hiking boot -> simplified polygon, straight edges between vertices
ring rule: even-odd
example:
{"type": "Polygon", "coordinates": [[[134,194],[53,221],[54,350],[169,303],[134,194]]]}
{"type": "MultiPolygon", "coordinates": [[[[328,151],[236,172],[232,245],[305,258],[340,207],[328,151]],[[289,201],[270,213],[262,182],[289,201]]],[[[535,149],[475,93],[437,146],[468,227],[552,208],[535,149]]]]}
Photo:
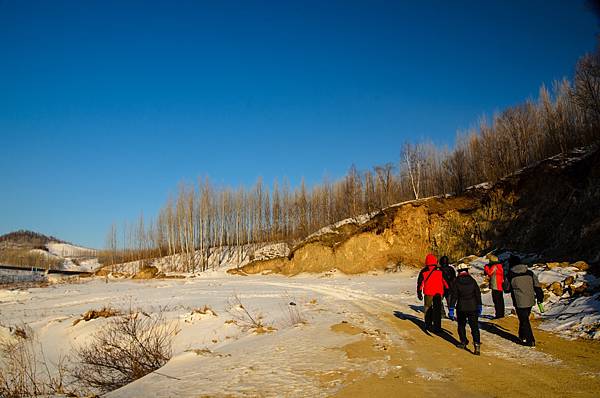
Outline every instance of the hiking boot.
{"type": "Polygon", "coordinates": [[[475,355],[479,356],[480,354],[480,344],[474,344],[474,355],[475,355]]]}
{"type": "Polygon", "coordinates": [[[526,342],[525,345],[525,346],[529,347],[534,348],[536,345],[535,341],[528,341],[530,342],[526,342]]]}
{"type": "Polygon", "coordinates": [[[460,343],[455,346],[458,348],[463,349],[467,349],[467,347],[469,343],[468,339],[467,341],[463,342],[460,343]]]}

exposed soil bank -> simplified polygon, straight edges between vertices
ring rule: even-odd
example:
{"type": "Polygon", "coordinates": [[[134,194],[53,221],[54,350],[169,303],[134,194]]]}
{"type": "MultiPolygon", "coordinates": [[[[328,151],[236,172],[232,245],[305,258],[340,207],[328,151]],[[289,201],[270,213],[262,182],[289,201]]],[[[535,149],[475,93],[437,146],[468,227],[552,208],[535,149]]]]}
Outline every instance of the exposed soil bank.
{"type": "Polygon", "coordinates": [[[321,272],[336,268],[345,273],[352,274],[387,268],[399,264],[419,266],[427,252],[444,253],[455,259],[471,254],[499,248],[537,254],[556,261],[571,261],[584,260],[589,263],[600,262],[600,150],[596,149],[553,157],[505,178],[492,186],[483,184],[472,188],[460,195],[430,198],[408,202],[384,209],[364,224],[348,223],[308,238],[293,249],[289,256],[251,262],[241,270],[246,273],[277,272],[292,276],[302,272],[321,272]]]}

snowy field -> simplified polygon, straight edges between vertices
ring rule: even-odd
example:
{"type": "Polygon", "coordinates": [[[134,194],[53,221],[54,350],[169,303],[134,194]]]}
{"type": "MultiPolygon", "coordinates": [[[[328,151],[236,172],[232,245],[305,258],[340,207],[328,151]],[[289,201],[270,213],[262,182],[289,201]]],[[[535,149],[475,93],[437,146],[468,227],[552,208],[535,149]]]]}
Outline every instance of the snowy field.
{"type": "Polygon", "coordinates": [[[377,304],[378,300],[389,305],[402,300],[418,306],[413,296],[414,275],[345,277],[336,276],[325,278],[306,276],[291,278],[276,276],[236,277],[217,270],[195,278],[145,281],[95,279],[85,283],[56,285],[48,288],[32,288],[27,290],[2,291],[0,298],[0,323],[5,326],[23,324],[29,325],[43,346],[46,359],[56,363],[61,355],[68,355],[74,347],[85,342],[109,320],[101,318],[72,325],[86,311],[108,306],[125,310],[132,307],[148,313],[155,313],[163,308],[168,319],[177,322],[180,331],[175,338],[173,357],[160,371],[161,375],[151,374],[115,392],[111,396],[141,396],[147,392],[152,396],[190,396],[199,391],[209,395],[244,391],[249,394],[277,389],[291,396],[320,396],[324,390],[313,381],[315,372],[332,372],[356,368],[345,357],[344,352],[329,348],[341,347],[357,338],[330,331],[330,327],[351,316],[358,317],[361,324],[369,321],[355,310],[365,303],[377,304]],[[229,304],[236,295],[252,313],[262,317],[262,322],[276,330],[260,335],[245,327],[241,322],[231,323],[237,309],[229,304]],[[295,324],[289,314],[290,303],[294,303],[303,322],[295,324]],[[209,306],[215,314],[192,314],[193,309],[209,306]],[[234,375],[226,369],[236,369],[234,375]]]}
{"type": "MultiPolygon", "coordinates": [[[[112,397],[156,397],[213,395],[250,396],[328,396],[341,386],[335,375],[354,371],[383,375],[394,370],[387,355],[373,361],[352,361],[341,348],[362,338],[365,333],[384,345],[403,346],[402,334],[390,332],[390,324],[381,318],[398,313],[420,320],[422,307],[415,294],[417,270],[408,270],[397,273],[348,276],[333,272],[320,275],[300,275],[292,278],[276,275],[232,276],[221,269],[182,279],[141,280],[96,278],[73,284],[61,284],[23,290],[0,290],[0,335],[10,336],[10,326],[27,324],[43,347],[45,356],[50,363],[56,363],[61,356],[72,354],[74,348],[90,341],[92,335],[103,328],[111,320],[102,318],[74,323],[85,312],[109,306],[125,311],[131,307],[152,315],[162,310],[167,320],[176,324],[180,332],[175,336],[172,359],[156,373],[152,373],[108,395],[112,397]],[[240,320],[241,309],[234,304],[235,297],[270,330],[265,333],[258,333],[240,320]],[[334,332],[331,327],[344,321],[363,329],[361,336],[334,332]],[[211,309],[203,314],[193,311],[206,306],[211,309]],[[321,380],[324,374],[331,376],[325,384],[321,380]]],[[[547,302],[548,312],[544,315],[549,321],[549,329],[571,330],[573,326],[565,322],[599,322],[597,300],[592,296],[570,301],[547,302]],[[578,315],[561,323],[559,314],[577,310],[578,315]]],[[[490,355],[519,362],[532,360],[551,363],[555,360],[542,352],[511,344],[491,333],[483,332],[483,337],[490,355]]],[[[491,316],[493,309],[490,294],[484,294],[484,316],[491,316]]],[[[485,260],[477,259],[472,262],[473,273],[477,275],[485,260]]],[[[511,308],[510,296],[506,295],[507,313],[511,308]]],[[[454,325],[445,320],[445,327],[455,329],[454,325]]]]}

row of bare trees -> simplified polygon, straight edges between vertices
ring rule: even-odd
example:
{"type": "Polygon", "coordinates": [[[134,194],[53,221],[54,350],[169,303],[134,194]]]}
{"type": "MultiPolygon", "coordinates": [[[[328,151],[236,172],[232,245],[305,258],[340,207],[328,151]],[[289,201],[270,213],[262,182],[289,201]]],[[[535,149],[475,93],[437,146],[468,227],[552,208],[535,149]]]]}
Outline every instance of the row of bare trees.
{"type": "Polygon", "coordinates": [[[352,166],[346,176],[335,182],[326,180],[310,188],[303,182],[293,189],[287,180],[267,186],[259,179],[251,189],[218,188],[211,184],[208,178],[201,179],[195,184],[181,185],[176,195],[167,201],[155,220],[146,224],[142,215],[135,224],[123,226],[121,238],[114,224],[108,235],[104,261],[113,263],[167,255],[181,254],[187,270],[204,269],[210,248],[232,246],[240,248],[260,242],[297,241],[322,227],[343,219],[379,210],[393,203],[445,193],[459,193],[469,186],[486,181],[493,181],[542,159],[578,147],[597,143],[600,137],[600,55],[585,55],[578,63],[573,83],[566,80],[555,82],[550,89],[542,85],[538,97],[495,114],[490,120],[483,118],[477,127],[458,133],[454,149],[440,148],[430,143],[404,143],[398,163],[387,163],[362,172],[352,166]]]}

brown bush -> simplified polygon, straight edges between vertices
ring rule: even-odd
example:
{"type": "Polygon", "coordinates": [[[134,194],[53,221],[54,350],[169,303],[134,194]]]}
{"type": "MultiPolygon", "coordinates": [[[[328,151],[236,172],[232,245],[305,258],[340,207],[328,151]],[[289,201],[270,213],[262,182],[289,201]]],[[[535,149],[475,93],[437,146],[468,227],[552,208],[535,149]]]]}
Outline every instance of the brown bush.
{"type": "Polygon", "coordinates": [[[65,384],[67,372],[65,364],[67,358],[63,356],[55,366],[57,371],[51,372],[40,344],[38,352],[36,345],[36,340],[31,329],[26,326],[17,326],[15,330],[15,338],[0,341],[0,397],[9,398],[15,398],[72,394],[65,384]]]}
{"type": "Polygon", "coordinates": [[[81,318],[76,319],[73,323],[73,326],[77,325],[81,321],[88,321],[99,318],[108,318],[116,316],[121,315],[121,311],[108,307],[104,307],[99,310],[89,310],[83,314],[82,314],[81,318]]]}
{"type": "Polygon", "coordinates": [[[111,319],[107,326],[92,336],[92,341],[88,344],[75,349],[76,364],[71,373],[80,385],[92,388],[100,393],[104,393],[116,389],[159,369],[171,358],[172,352],[171,346],[173,337],[179,331],[177,325],[166,321],[162,311],[152,316],[139,312],[130,309],[127,313],[111,319]]]}

